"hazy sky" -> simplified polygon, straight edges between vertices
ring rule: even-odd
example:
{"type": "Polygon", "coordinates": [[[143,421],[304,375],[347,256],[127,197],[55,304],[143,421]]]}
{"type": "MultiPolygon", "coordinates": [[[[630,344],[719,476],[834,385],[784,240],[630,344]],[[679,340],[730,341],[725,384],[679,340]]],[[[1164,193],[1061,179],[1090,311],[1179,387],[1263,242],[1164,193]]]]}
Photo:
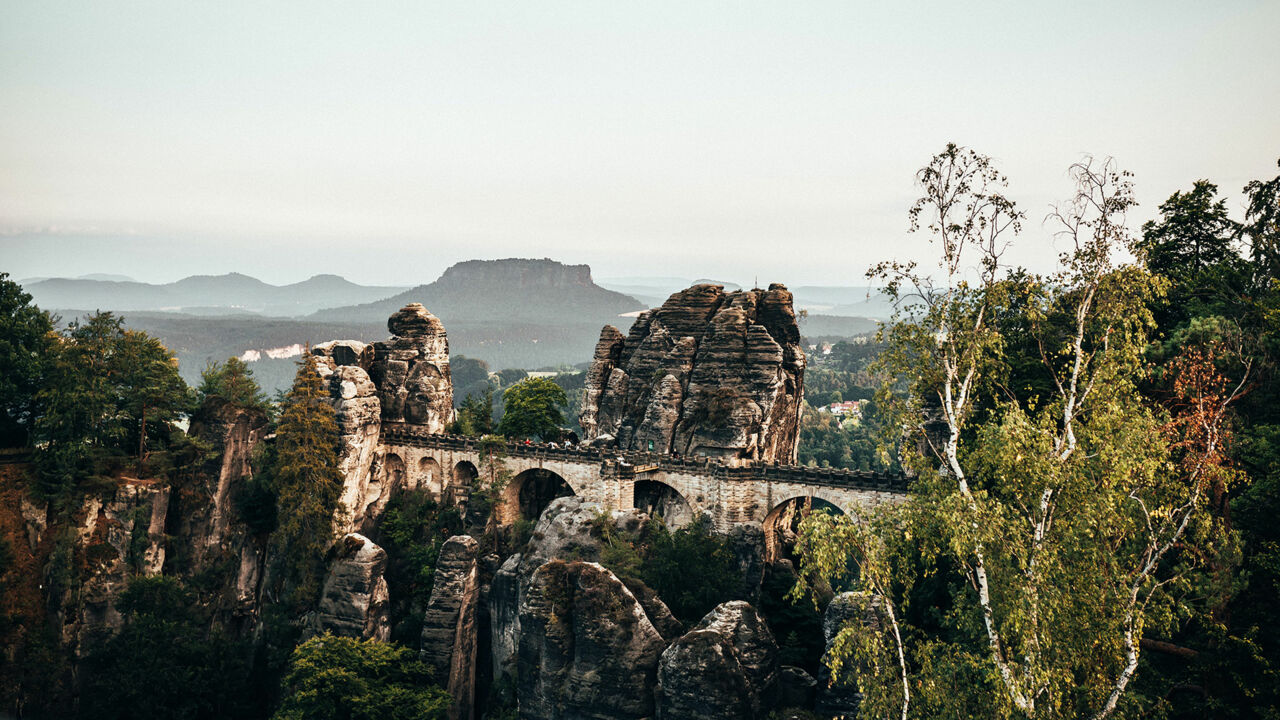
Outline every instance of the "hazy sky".
{"type": "Polygon", "coordinates": [[[0,0],[0,269],[19,276],[108,272],[154,281],[235,270],[283,283],[330,271],[363,283],[414,284],[432,280],[452,262],[477,257],[544,257],[592,264],[597,276],[652,275],[858,285],[868,264],[883,258],[923,256],[924,239],[905,235],[914,171],[951,140],[993,156],[1011,179],[1010,192],[1033,219],[1018,246],[1018,259],[1041,268],[1055,251],[1039,221],[1050,202],[1070,192],[1065,168],[1086,152],[1114,156],[1136,176],[1143,221],[1169,193],[1207,177],[1227,191],[1234,211],[1245,181],[1275,176],[1280,147],[1280,1],[1110,2],[529,2],[77,2],[0,0]]]}

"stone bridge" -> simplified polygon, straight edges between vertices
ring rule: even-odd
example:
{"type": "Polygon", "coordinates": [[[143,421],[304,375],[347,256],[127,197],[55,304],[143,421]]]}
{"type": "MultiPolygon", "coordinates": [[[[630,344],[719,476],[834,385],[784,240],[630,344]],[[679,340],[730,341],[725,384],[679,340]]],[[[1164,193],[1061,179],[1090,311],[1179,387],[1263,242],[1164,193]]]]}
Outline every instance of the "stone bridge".
{"type": "MultiPolygon", "coordinates": [[[[638,509],[662,514],[670,526],[681,526],[700,513],[709,515],[715,528],[722,532],[741,524],[763,525],[771,556],[777,552],[777,535],[782,523],[791,524],[801,508],[827,507],[855,516],[858,508],[902,499],[908,485],[905,476],[835,469],[768,465],[731,466],[706,458],[679,458],[667,455],[610,449],[509,443],[499,461],[512,476],[497,512],[501,523],[510,524],[521,518],[535,519],[553,498],[573,494],[612,510],[638,509]]],[[[383,423],[381,445],[384,451],[380,481],[422,488],[449,502],[465,497],[474,479],[490,467],[476,438],[428,433],[412,425],[383,423]]]]}

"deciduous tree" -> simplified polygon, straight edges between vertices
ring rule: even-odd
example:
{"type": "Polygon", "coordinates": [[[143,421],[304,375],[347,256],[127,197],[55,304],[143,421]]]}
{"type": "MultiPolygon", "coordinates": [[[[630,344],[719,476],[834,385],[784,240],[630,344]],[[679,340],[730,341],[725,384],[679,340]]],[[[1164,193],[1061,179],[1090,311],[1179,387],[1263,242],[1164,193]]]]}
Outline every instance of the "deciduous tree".
{"type": "Polygon", "coordinates": [[[552,380],[545,378],[526,378],[504,391],[504,413],[499,425],[499,432],[508,437],[517,438],[540,438],[546,440],[558,438],[565,421],[562,412],[568,401],[564,390],[552,380]]]}
{"type": "MultiPolygon", "coordinates": [[[[1178,368],[1192,413],[1170,416],[1146,402],[1137,388],[1147,369],[1143,354],[1153,322],[1148,307],[1162,285],[1139,268],[1117,264],[1119,252],[1133,247],[1124,216],[1134,203],[1129,177],[1108,162],[1086,160],[1070,168],[1077,192],[1048,216],[1065,248],[1056,273],[1043,278],[1006,268],[1001,255],[1023,216],[1003,194],[1004,180],[984,156],[950,145],[917,175],[924,194],[912,210],[913,228],[927,226],[939,251],[941,276],[936,279],[913,264],[886,263],[873,270],[898,302],[911,297],[915,304],[886,332],[885,376],[908,379],[909,393],[902,399],[885,387],[880,399],[915,436],[918,452],[904,459],[917,473],[913,494],[896,521],[882,524],[914,539],[920,555],[939,572],[957,566],[965,584],[954,586],[954,608],[933,636],[903,650],[899,665],[909,670],[900,711],[907,714],[907,688],[923,716],[960,715],[973,706],[962,690],[983,694],[993,716],[1104,718],[1115,712],[1138,668],[1144,625],[1166,616],[1175,590],[1194,566],[1186,550],[1205,521],[1207,488],[1224,477],[1221,463],[1227,411],[1239,387],[1209,373],[1202,358],[1189,358],[1178,368]],[[1008,328],[1023,327],[1044,379],[1025,392],[1009,381],[1008,328]],[[975,672],[989,679],[956,688],[955,676],[975,672]]],[[[886,569],[883,545],[858,535],[860,542],[834,540],[865,570],[864,587],[882,597],[890,613],[910,599],[903,593],[914,570],[909,557],[886,569]]],[[[842,536],[811,522],[805,570],[822,574],[823,543],[842,536]]],[[[903,648],[902,641],[850,643],[849,648],[903,648]]],[[[860,682],[883,681],[862,662],[860,682]]]]}

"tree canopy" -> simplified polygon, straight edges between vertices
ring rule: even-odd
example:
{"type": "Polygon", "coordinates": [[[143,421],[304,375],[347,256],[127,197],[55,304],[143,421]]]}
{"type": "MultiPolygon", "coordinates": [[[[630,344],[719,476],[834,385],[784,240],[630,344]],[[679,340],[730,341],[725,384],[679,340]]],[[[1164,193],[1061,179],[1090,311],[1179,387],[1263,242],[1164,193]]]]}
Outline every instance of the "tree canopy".
{"type": "Polygon", "coordinates": [[[431,683],[429,669],[418,659],[416,651],[393,644],[325,635],[308,640],[296,648],[291,657],[289,670],[284,679],[284,695],[280,707],[273,717],[277,720],[429,720],[446,717],[450,696],[431,683]]]}
{"type": "Polygon", "coordinates": [[[569,402],[564,389],[548,378],[533,377],[522,380],[504,391],[504,413],[499,424],[499,433],[512,438],[540,438],[546,440],[558,438],[565,421],[562,410],[569,402]]]}
{"type": "Polygon", "coordinates": [[[284,398],[276,431],[275,456],[271,469],[271,487],[277,497],[278,525],[272,540],[279,544],[281,556],[289,559],[288,578],[291,596],[299,607],[309,602],[318,592],[325,552],[333,541],[336,514],[345,511],[341,506],[342,477],[338,468],[338,428],[335,413],[323,380],[318,373],[313,355],[305,354],[300,362],[293,386],[284,398]]]}
{"type": "Polygon", "coordinates": [[[45,355],[52,340],[53,322],[49,315],[34,305],[31,297],[5,273],[0,273],[0,444],[7,446],[22,446],[28,442],[30,430],[36,414],[36,397],[44,378],[45,355]]]}
{"type": "MultiPolygon", "coordinates": [[[[1191,587],[1206,577],[1221,548],[1222,522],[1210,509],[1214,490],[1240,481],[1226,461],[1231,408],[1240,398],[1241,378],[1221,372],[1231,348],[1210,344],[1185,348],[1165,363],[1168,396],[1159,403],[1142,394],[1151,379],[1147,356],[1168,279],[1119,260],[1139,247],[1124,222],[1134,202],[1130,177],[1108,161],[1084,160],[1069,169],[1076,191],[1049,213],[1064,251],[1056,272],[1042,277],[1005,264],[1002,253],[1020,229],[1023,212],[1004,194],[1006,181],[988,157],[951,144],[916,175],[923,195],[911,210],[912,228],[927,230],[939,256],[935,275],[911,263],[886,262],[873,270],[902,310],[881,337],[887,344],[878,369],[886,381],[876,398],[890,428],[909,428],[903,461],[917,476],[907,504],[863,513],[862,526],[847,518],[813,517],[802,525],[801,559],[807,582],[821,586],[845,578],[851,558],[859,568],[855,583],[875,621],[844,628],[831,661],[853,674],[864,693],[864,711],[873,716],[966,717],[978,708],[991,717],[1106,717],[1138,707],[1132,686],[1141,662],[1144,634],[1172,630],[1191,587]],[[914,600],[943,593],[950,612],[923,613],[914,600]]],[[[1210,184],[1198,184],[1193,193],[1173,198],[1141,251],[1172,268],[1232,262],[1229,224],[1210,184]],[[1201,218],[1184,224],[1183,210],[1201,218]]]]}

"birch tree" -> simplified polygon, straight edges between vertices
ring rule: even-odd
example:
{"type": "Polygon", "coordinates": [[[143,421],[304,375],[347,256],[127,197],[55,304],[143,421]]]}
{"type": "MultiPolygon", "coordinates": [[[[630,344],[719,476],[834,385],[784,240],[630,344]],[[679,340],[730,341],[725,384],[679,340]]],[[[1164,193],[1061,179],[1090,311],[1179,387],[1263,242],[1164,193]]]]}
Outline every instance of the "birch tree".
{"type": "MultiPolygon", "coordinates": [[[[1144,623],[1166,615],[1180,579],[1193,568],[1182,547],[1207,519],[1205,488],[1224,481],[1223,452],[1227,409],[1239,391],[1217,373],[1212,352],[1181,357],[1167,368],[1179,377],[1180,411],[1172,415],[1145,402],[1137,387],[1148,371],[1143,354],[1153,322],[1148,307],[1161,285],[1139,268],[1118,262],[1134,245],[1124,219],[1134,203],[1131,179],[1111,162],[1088,159],[1070,167],[1075,193],[1047,215],[1061,251],[1056,272],[1041,277],[1006,265],[1001,258],[1025,217],[1004,194],[1005,179],[984,156],[951,144],[916,175],[923,194],[911,210],[912,229],[926,231],[940,258],[933,274],[912,263],[887,262],[872,269],[902,310],[884,335],[889,347],[880,362],[894,384],[881,390],[881,404],[895,410],[918,450],[903,460],[918,476],[900,522],[880,524],[914,539],[920,555],[942,573],[954,566],[961,579],[946,615],[947,632],[892,631],[899,647],[905,634],[918,642],[902,652],[904,688],[901,716],[907,717],[909,692],[915,686],[919,716],[937,716],[957,707],[956,690],[937,658],[947,658],[949,672],[967,663],[984,677],[967,691],[990,694],[985,703],[993,716],[1107,718],[1117,711],[1138,668],[1144,623]]],[[[803,571],[822,573],[821,554],[840,542],[858,565],[875,571],[869,584],[884,594],[888,608],[909,601],[910,558],[901,558],[888,580],[876,546],[811,522],[803,571]]]]}

